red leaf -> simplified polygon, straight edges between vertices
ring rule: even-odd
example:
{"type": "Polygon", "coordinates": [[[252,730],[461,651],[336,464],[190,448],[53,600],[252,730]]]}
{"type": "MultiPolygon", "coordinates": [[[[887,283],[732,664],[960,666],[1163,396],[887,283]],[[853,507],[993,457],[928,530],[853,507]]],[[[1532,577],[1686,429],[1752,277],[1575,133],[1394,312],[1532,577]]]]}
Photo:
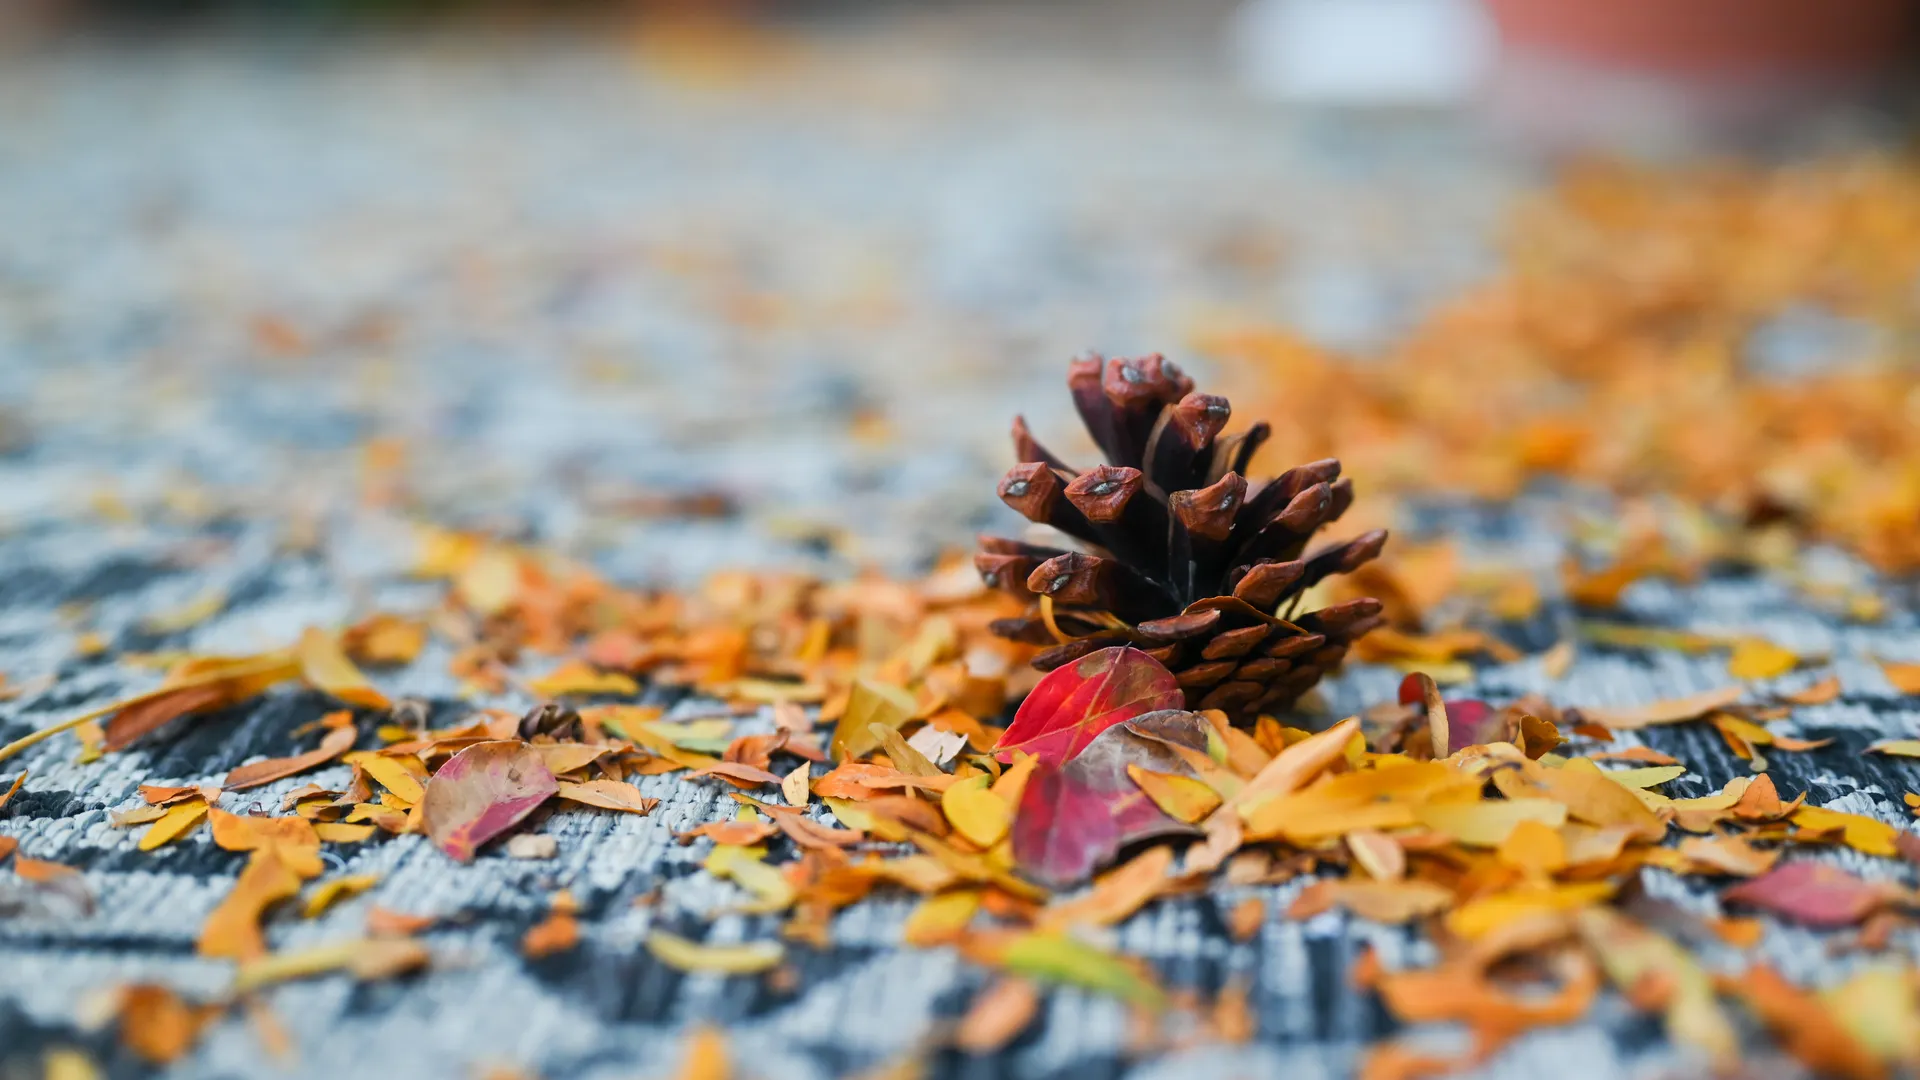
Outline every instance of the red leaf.
{"type": "Polygon", "coordinates": [[[421,804],[427,831],[434,843],[452,857],[464,862],[471,861],[478,846],[511,828],[558,791],[557,782],[539,754],[522,743],[506,741],[474,744],[455,755],[430,778],[421,804]]]}
{"type": "Polygon", "coordinates": [[[1722,900],[1753,906],[1813,927],[1837,927],[1856,925],[1893,898],[1888,886],[1863,880],[1835,867],[1814,861],[1798,861],[1783,864],[1766,873],[1722,892],[1722,900]]]}
{"type": "Polygon", "coordinates": [[[1045,675],[1027,697],[995,747],[1002,761],[1011,761],[1011,751],[1023,750],[1039,758],[1043,765],[1059,765],[1071,759],[1100,734],[1117,723],[1151,712],[1179,708],[1184,696],[1174,676],[1160,663],[1142,651],[1127,647],[1109,647],[1045,675]]]}
{"type": "Polygon", "coordinates": [[[1115,857],[1124,845],[1161,834],[1199,834],[1199,830],[1162,812],[1128,775],[1129,763],[1156,772],[1192,776],[1190,765],[1169,743],[1205,754],[1209,724],[1201,714],[1165,709],[1119,722],[1091,740],[1070,762],[1057,766],[1042,762],[1026,785],[1012,831],[1013,853],[1021,871],[1036,880],[1057,887],[1083,880],[1115,857]]]}

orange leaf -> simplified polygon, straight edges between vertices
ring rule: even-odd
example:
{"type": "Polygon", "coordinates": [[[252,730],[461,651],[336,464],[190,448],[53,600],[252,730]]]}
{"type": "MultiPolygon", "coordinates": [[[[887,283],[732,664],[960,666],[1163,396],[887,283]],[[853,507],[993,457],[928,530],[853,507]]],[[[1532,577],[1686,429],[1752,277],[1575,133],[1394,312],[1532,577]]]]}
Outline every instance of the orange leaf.
{"type": "Polygon", "coordinates": [[[330,727],[317,748],[303,754],[251,763],[237,767],[228,774],[223,783],[224,789],[236,791],[267,784],[305,771],[332,761],[351,749],[357,738],[357,731],[351,727],[330,727]]]}

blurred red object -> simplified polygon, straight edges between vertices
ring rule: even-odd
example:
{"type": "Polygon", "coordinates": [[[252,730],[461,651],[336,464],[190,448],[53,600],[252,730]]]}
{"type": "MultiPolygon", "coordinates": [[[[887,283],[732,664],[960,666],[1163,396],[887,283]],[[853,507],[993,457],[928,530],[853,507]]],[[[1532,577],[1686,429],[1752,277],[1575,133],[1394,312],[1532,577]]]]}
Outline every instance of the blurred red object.
{"type": "Polygon", "coordinates": [[[1911,53],[1916,6],[1911,0],[1484,0],[1506,48],[1626,72],[1691,81],[1724,82],[1844,82],[1885,73],[1911,53]]]}

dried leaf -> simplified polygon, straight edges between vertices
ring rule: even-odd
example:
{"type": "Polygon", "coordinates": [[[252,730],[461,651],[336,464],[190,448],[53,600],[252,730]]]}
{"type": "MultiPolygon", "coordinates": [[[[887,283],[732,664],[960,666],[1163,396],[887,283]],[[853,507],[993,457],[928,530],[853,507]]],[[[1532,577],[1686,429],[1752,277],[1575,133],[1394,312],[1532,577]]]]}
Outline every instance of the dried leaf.
{"type": "Polygon", "coordinates": [[[1769,966],[1763,963],[1754,965],[1738,978],[1727,980],[1727,988],[1741,998],[1785,1045],[1787,1051],[1820,1076],[1843,1077],[1852,1080],[1881,1080],[1889,1072],[1849,1032],[1817,998],[1792,986],[1769,966]]]}
{"type": "Polygon", "coordinates": [[[1845,813],[1822,807],[1802,806],[1792,812],[1790,819],[1797,827],[1815,833],[1839,832],[1844,842],[1854,849],[1873,856],[1891,858],[1897,855],[1896,841],[1902,830],[1882,821],[1861,815],[1845,813]]]}
{"type": "Polygon", "coordinates": [[[340,901],[364,893],[377,885],[380,879],[378,875],[369,874],[343,876],[324,882],[310,893],[302,908],[303,917],[315,919],[340,901]]]}
{"type": "Polygon", "coordinates": [[[118,1022],[120,1042],[147,1064],[158,1066],[175,1062],[190,1050],[205,1027],[219,1016],[218,1007],[191,1006],[169,988],[157,984],[135,983],[121,988],[118,994],[118,1022]]]}
{"type": "Polygon", "coordinates": [[[1642,706],[1619,708],[1598,708],[1584,707],[1578,710],[1582,719],[1613,729],[1630,729],[1688,721],[1733,704],[1745,693],[1744,687],[1730,686],[1680,698],[1654,702],[1642,706]]]}
{"type": "Polygon", "coordinates": [[[316,628],[308,628],[303,634],[295,650],[301,676],[309,685],[348,703],[376,709],[390,708],[391,701],[373,686],[347,656],[341,645],[338,635],[316,628]]]}
{"type": "Polygon", "coordinates": [[[1667,1033],[1675,1042],[1703,1050],[1718,1067],[1727,1067],[1737,1058],[1739,1042],[1734,1027],[1718,1003],[1710,976],[1682,949],[1669,940],[1609,910],[1596,908],[1579,912],[1575,923],[1612,983],[1639,1008],[1663,1011],[1667,1033]]]}
{"type": "Polygon", "coordinates": [[[908,774],[918,776],[943,776],[942,770],[909,744],[895,729],[877,722],[869,725],[869,733],[897,769],[908,774]]]}
{"type": "Polygon", "coordinates": [[[903,939],[907,944],[922,947],[932,947],[953,942],[961,937],[981,906],[981,892],[977,889],[960,889],[925,897],[909,916],[903,930],[903,939]]]}
{"type": "Polygon", "coordinates": [[[1423,703],[1426,713],[1432,758],[1446,758],[1449,753],[1450,733],[1446,704],[1434,679],[1426,673],[1415,672],[1406,676],[1399,687],[1399,699],[1402,704],[1423,703]]]}
{"type": "Polygon", "coordinates": [[[1782,700],[1795,705],[1814,706],[1829,703],[1839,697],[1842,687],[1838,675],[1831,675],[1801,690],[1784,695],[1782,700]]]}
{"type": "Polygon", "coordinates": [[[1748,680],[1774,678],[1793,670],[1800,660],[1797,654],[1763,639],[1755,638],[1743,638],[1737,641],[1729,659],[1728,670],[1731,677],[1748,680]]]}
{"type": "Polygon", "coordinates": [[[1556,828],[1538,820],[1525,820],[1518,823],[1496,849],[1496,856],[1501,863],[1537,878],[1544,878],[1564,868],[1568,861],[1567,846],[1561,834],[1556,828]]]}
{"type": "Polygon", "coordinates": [[[991,1054],[1003,1048],[1031,1024],[1038,1011],[1041,999],[1037,987],[1030,980],[1003,976],[978,994],[954,1030],[953,1044],[965,1053],[980,1055],[991,1054]]]}
{"type": "Polygon", "coordinates": [[[580,938],[580,926],[574,915],[566,911],[556,910],[528,930],[522,939],[521,951],[527,958],[536,959],[570,950],[576,947],[580,938]]]}
{"type": "Polygon", "coordinates": [[[599,808],[645,815],[658,806],[660,799],[643,796],[635,786],[624,781],[598,779],[584,782],[557,781],[556,794],[561,798],[599,808]]]}
{"type": "Polygon", "coordinates": [[[1194,828],[1167,815],[1134,783],[1127,770],[1128,764],[1163,773],[1191,775],[1187,759],[1178,753],[1179,748],[1204,754],[1211,725],[1197,713],[1171,710],[1141,714],[1106,728],[1064,766],[1041,766],[1026,786],[1012,831],[1014,857],[1022,872],[1042,882],[1061,885],[1080,881],[1114,858],[1122,846],[1156,836],[1197,832],[1194,828]]]}
{"type": "Polygon", "coordinates": [[[552,698],[570,695],[614,695],[632,697],[639,693],[639,685],[631,676],[615,671],[603,671],[583,661],[572,659],[547,674],[528,681],[528,688],[542,697],[552,698]]]}
{"type": "Polygon", "coordinates": [[[1738,876],[1752,877],[1770,870],[1779,858],[1780,852],[1757,849],[1738,836],[1718,837],[1689,837],[1682,840],[1677,849],[1683,857],[1717,871],[1738,876]]]}
{"type": "Polygon", "coordinates": [[[917,713],[918,702],[910,691],[894,684],[865,679],[855,679],[847,705],[837,723],[829,743],[837,762],[863,757],[879,747],[871,732],[873,724],[897,730],[917,713]]]}
{"type": "Polygon", "coordinates": [[[153,850],[185,835],[207,816],[209,808],[206,802],[197,798],[175,804],[164,811],[163,816],[144,833],[138,845],[139,850],[147,851],[153,850]]]}
{"type": "Polygon", "coordinates": [[[1013,823],[1014,813],[1007,803],[988,789],[988,777],[982,775],[956,782],[941,795],[941,806],[947,820],[954,830],[981,849],[991,848],[1005,838],[1013,823]]]}
{"type": "Polygon", "coordinates": [[[361,662],[379,665],[400,665],[412,662],[424,648],[427,638],[427,626],[424,622],[386,613],[377,613],[347,629],[341,636],[342,647],[351,659],[361,662]]]}
{"type": "Polygon", "coordinates": [[[1341,907],[1369,921],[1391,924],[1402,923],[1439,912],[1452,905],[1454,897],[1450,890],[1427,881],[1415,880],[1388,881],[1350,878],[1348,879],[1315,881],[1299,894],[1287,913],[1290,918],[1303,919],[1333,907],[1341,907]]]}
{"type": "Polygon", "coordinates": [[[29,774],[23,770],[11,783],[4,792],[0,792],[0,810],[4,810],[13,797],[21,790],[29,774]]]}
{"type": "Polygon", "coordinates": [[[1881,670],[1887,679],[1899,693],[1907,695],[1920,695],[1920,663],[1911,663],[1880,661],[1881,670]]]}
{"type": "Polygon", "coordinates": [[[1114,647],[1097,651],[1047,674],[1033,689],[994,748],[1001,761],[1011,762],[1013,750],[1031,753],[1045,765],[1059,766],[1073,759],[1101,733],[1121,722],[1153,712],[1178,709],[1185,697],[1170,671],[1139,649],[1114,647]]]}
{"type": "Polygon", "coordinates": [[[1088,894],[1069,902],[1052,906],[1042,912],[1037,924],[1040,928],[1079,925],[1109,926],[1125,920],[1160,893],[1166,886],[1174,858],[1172,849],[1164,845],[1146,850],[1123,865],[1098,878],[1088,894]]]}
{"type": "Polygon", "coordinates": [[[428,782],[421,805],[428,834],[438,848],[459,861],[471,862],[478,847],[516,825],[560,789],[539,755],[520,743],[502,741],[477,744],[459,752],[437,771],[428,782]]]}
{"type": "Polygon", "coordinates": [[[427,783],[427,774],[424,766],[415,754],[389,752],[358,752],[344,755],[343,760],[355,765],[408,806],[416,805],[424,799],[427,783]]]}
{"type": "Polygon", "coordinates": [[[1667,828],[1650,809],[1633,792],[1611,780],[1594,765],[1575,761],[1560,769],[1541,769],[1533,777],[1549,797],[1566,805],[1570,816],[1599,826],[1620,826],[1628,829],[1634,836],[1653,842],[1664,838],[1667,828]]]}
{"type": "Polygon", "coordinates": [[[1816,927],[1839,927],[1857,924],[1892,900],[1898,894],[1884,885],[1867,882],[1843,870],[1821,862],[1805,860],[1783,864],[1758,877],[1727,889],[1721,895],[1723,901],[1756,907],[1797,922],[1816,927]]]}
{"type": "Polygon", "coordinates": [[[730,945],[711,945],[695,942],[657,928],[649,934],[646,943],[649,952],[663,963],[681,972],[737,975],[752,974],[772,969],[782,961],[785,952],[779,943],[770,941],[749,942],[730,945]]]}
{"type": "Polygon", "coordinates": [[[377,981],[420,969],[430,961],[432,955],[424,944],[402,937],[376,937],[327,943],[291,952],[282,952],[244,963],[236,970],[234,987],[235,993],[245,993],[282,982],[345,971],[360,981],[377,981]]]}
{"type": "Polygon", "coordinates": [[[1537,798],[1521,798],[1504,800],[1460,803],[1425,803],[1413,810],[1418,822],[1428,828],[1451,837],[1465,845],[1494,848],[1505,842],[1518,825],[1529,820],[1557,828],[1566,821],[1567,806],[1554,800],[1537,798]]]}
{"type": "Polygon", "coordinates": [[[1194,825],[1222,806],[1222,796],[1207,784],[1188,776],[1150,771],[1135,764],[1127,764],[1127,775],[1162,812],[1178,821],[1194,825]]]}
{"type": "Polygon", "coordinates": [[[809,803],[809,787],[811,762],[802,761],[794,770],[781,780],[780,784],[783,796],[790,806],[805,808],[809,803]]]}
{"type": "Polygon", "coordinates": [[[1165,1002],[1165,994],[1132,964],[1080,940],[1057,932],[1037,931],[1018,935],[997,951],[997,962],[1005,970],[1042,981],[1064,983],[1109,994],[1129,1002],[1149,1008],[1160,1008],[1165,1002]]]}
{"type": "Polygon", "coordinates": [[[1889,739],[1877,741],[1867,747],[1866,752],[1883,754],[1893,756],[1920,758],[1920,739],[1889,739]]]}
{"type": "Polygon", "coordinates": [[[221,784],[227,790],[234,791],[243,790],[286,778],[330,762],[350,750],[357,739],[357,731],[351,727],[330,727],[317,748],[306,753],[284,758],[270,759],[235,767],[221,784]]]}
{"type": "Polygon", "coordinates": [[[267,950],[260,924],[268,909],[280,901],[292,898],[299,892],[302,875],[296,873],[274,846],[255,851],[227,897],[209,914],[197,943],[197,951],[204,956],[251,960],[266,954],[267,950]]]}

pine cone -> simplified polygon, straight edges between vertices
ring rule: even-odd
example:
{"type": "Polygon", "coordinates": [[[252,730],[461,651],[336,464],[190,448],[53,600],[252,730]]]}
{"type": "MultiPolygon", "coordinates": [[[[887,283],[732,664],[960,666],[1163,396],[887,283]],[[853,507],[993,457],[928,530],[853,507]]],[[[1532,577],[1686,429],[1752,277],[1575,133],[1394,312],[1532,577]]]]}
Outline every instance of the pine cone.
{"type": "Polygon", "coordinates": [[[1079,539],[1088,550],[1078,552],[983,536],[975,564],[988,584],[1036,603],[1026,616],[994,623],[997,634],[1051,647],[1034,657],[1034,666],[1047,671],[1101,648],[1126,643],[1147,651],[1175,673],[1192,709],[1220,708],[1240,718],[1288,706],[1342,660],[1351,642],[1383,621],[1379,600],[1359,598],[1301,615],[1294,612],[1304,591],[1333,574],[1349,572],[1378,555],[1387,538],[1384,530],[1302,554],[1318,527],[1339,517],[1352,502],[1353,490],[1333,458],[1298,466],[1255,488],[1244,477],[1245,466],[1271,430],[1264,422],[1236,435],[1222,436],[1231,408],[1224,397],[1193,392],[1193,380],[1158,354],[1138,359],[1087,357],[1073,361],[1067,379],[1079,414],[1109,463],[1081,472],[1070,468],[1033,438],[1022,418],[1016,417],[1012,434],[1019,462],[999,483],[1000,498],[1028,518],[1079,539]]]}

